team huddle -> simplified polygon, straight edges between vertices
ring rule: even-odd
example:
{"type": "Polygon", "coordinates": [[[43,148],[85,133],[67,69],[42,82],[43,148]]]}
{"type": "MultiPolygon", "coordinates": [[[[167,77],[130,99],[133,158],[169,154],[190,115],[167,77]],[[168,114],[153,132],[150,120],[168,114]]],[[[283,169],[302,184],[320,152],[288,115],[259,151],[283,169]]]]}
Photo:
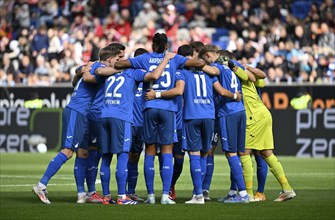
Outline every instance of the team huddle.
{"type": "Polygon", "coordinates": [[[185,204],[203,204],[210,199],[209,193],[214,167],[214,151],[220,137],[222,148],[229,163],[231,185],[227,196],[217,201],[227,203],[246,203],[266,200],[264,189],[268,167],[281,185],[282,190],[276,201],[288,201],[296,196],[286,177],[281,164],[273,153],[272,116],[263,103],[258,93],[258,88],[264,87],[265,72],[247,65],[241,65],[229,51],[219,50],[215,45],[205,45],[200,42],[194,42],[179,47],[176,54],[168,52],[168,40],[165,34],[156,33],[153,40],[151,53],[141,48],[136,50],[133,58],[124,59],[125,47],[118,43],[112,43],[99,51],[99,61],[79,66],[73,81],[74,91],[70,102],[63,111],[62,126],[62,149],[50,162],[42,178],[33,188],[33,192],[44,204],[50,204],[46,187],[51,178],[76,151],[74,173],[78,195],[77,203],[92,203],[134,205],[142,201],[148,204],[156,204],[154,184],[155,173],[154,160],[158,156],[162,187],[161,204],[175,204],[176,194],[175,185],[182,171],[185,151],[189,155],[190,169],[193,185],[192,197],[185,204]],[[137,196],[136,189],[138,174],[138,163],[145,144],[144,175],[148,197],[144,200],[137,196]],[[114,153],[117,157],[116,177],[118,196],[113,201],[110,191],[110,166],[114,153]],[[257,164],[257,173],[258,187],[255,195],[253,189],[253,171],[251,153],[255,157],[257,164]],[[100,176],[103,196],[97,192],[95,186],[100,159],[100,176]],[[87,193],[84,187],[86,179],[87,193]]]}

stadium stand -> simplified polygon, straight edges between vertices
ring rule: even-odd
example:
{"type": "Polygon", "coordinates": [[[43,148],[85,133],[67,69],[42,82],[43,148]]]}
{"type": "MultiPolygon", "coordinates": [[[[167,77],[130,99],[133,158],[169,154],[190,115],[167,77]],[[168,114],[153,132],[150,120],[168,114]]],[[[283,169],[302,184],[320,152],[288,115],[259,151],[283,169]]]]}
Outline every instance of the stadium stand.
{"type": "Polygon", "coordinates": [[[136,48],[141,47],[151,50],[151,41],[155,32],[166,32],[169,37],[170,50],[175,52],[179,46],[194,41],[201,41],[207,44],[214,44],[223,49],[228,49],[234,52],[241,62],[261,68],[267,73],[268,83],[300,83],[304,82],[315,83],[332,83],[334,77],[335,61],[335,41],[334,28],[335,0],[265,0],[261,1],[249,0],[204,0],[200,1],[190,0],[166,0],[162,1],[148,0],[111,0],[103,1],[95,0],[91,1],[49,0],[9,0],[0,2],[0,60],[0,85],[7,86],[27,85],[32,86],[47,86],[71,81],[76,66],[91,60],[96,60],[99,49],[111,42],[117,41],[127,46],[127,53],[130,57],[136,48]]]}

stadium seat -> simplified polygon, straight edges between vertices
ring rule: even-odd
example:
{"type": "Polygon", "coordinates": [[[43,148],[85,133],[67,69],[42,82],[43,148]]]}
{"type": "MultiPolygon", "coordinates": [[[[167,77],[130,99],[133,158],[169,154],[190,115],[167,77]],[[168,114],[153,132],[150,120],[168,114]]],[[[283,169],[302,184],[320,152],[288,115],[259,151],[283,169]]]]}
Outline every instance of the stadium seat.
{"type": "Polygon", "coordinates": [[[212,43],[221,49],[225,50],[226,49],[228,45],[228,41],[213,41],[212,43]]]}
{"type": "Polygon", "coordinates": [[[228,29],[224,28],[217,28],[215,32],[212,35],[212,40],[215,41],[219,41],[222,36],[228,36],[229,34],[229,33],[228,29]]]}
{"type": "Polygon", "coordinates": [[[311,2],[307,1],[294,1],[291,6],[292,14],[296,17],[300,19],[304,19],[308,14],[308,13],[310,10],[311,6],[311,2]]]}

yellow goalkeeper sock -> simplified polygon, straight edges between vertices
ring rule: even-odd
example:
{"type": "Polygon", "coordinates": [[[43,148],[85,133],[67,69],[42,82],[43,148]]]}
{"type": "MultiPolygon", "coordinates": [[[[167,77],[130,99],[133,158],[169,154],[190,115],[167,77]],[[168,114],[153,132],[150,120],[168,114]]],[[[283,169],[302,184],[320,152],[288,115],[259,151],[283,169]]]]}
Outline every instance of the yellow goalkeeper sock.
{"type": "Polygon", "coordinates": [[[287,191],[291,191],[292,189],[290,185],[289,184],[284,172],[283,168],[277,157],[273,154],[266,158],[265,159],[266,163],[269,165],[270,169],[270,170],[276,178],[280,184],[283,190],[287,191]]]}
{"type": "Polygon", "coordinates": [[[246,155],[244,156],[240,156],[241,164],[242,164],[243,174],[244,179],[246,187],[247,193],[251,196],[253,196],[253,167],[250,155],[246,155]]]}

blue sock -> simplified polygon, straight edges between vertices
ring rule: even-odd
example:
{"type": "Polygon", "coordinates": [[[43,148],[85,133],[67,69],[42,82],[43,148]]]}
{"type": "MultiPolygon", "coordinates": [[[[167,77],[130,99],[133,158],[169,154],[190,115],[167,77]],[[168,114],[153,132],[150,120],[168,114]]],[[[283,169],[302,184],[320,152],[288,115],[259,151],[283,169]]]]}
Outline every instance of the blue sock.
{"type": "Polygon", "coordinates": [[[109,187],[110,183],[110,166],[112,159],[112,154],[103,154],[102,156],[102,160],[100,170],[100,175],[101,183],[102,187],[103,195],[110,195],[110,191],[109,187]]]}
{"type": "Polygon", "coordinates": [[[204,191],[205,190],[209,190],[210,188],[211,183],[214,169],[214,157],[213,155],[209,155],[207,156],[206,173],[205,178],[204,178],[202,187],[204,191]]]}
{"type": "Polygon", "coordinates": [[[231,174],[233,178],[236,182],[239,192],[240,191],[246,190],[246,189],[243,176],[241,163],[239,157],[237,156],[233,156],[228,158],[229,165],[231,170],[231,174]]]}
{"type": "Polygon", "coordinates": [[[162,155],[160,152],[158,155],[159,165],[159,169],[160,173],[159,171],[161,180],[163,182],[162,174],[163,160],[162,155]]]}
{"type": "Polygon", "coordinates": [[[257,191],[263,193],[264,191],[266,181],[267,177],[268,170],[268,166],[264,159],[259,155],[255,155],[255,157],[257,165],[257,173],[258,187],[257,191]]]}
{"type": "Polygon", "coordinates": [[[231,183],[230,190],[237,191],[238,190],[236,182],[234,178],[233,179],[233,174],[231,170],[230,173],[230,179],[231,183]]]}
{"type": "Polygon", "coordinates": [[[177,183],[176,182],[180,176],[182,172],[183,168],[184,158],[175,158],[174,161],[173,170],[173,174],[172,179],[171,186],[173,186],[177,183]]]}
{"type": "Polygon", "coordinates": [[[128,153],[122,153],[117,155],[117,163],[116,172],[115,174],[117,182],[118,188],[118,195],[122,195],[126,194],[126,187],[128,171],[127,167],[128,161],[128,153]]]}
{"type": "Polygon", "coordinates": [[[206,170],[207,162],[207,156],[205,157],[201,157],[200,159],[201,169],[202,179],[201,177],[202,182],[202,184],[205,178],[206,172],[207,168],[206,170]]]}
{"type": "Polygon", "coordinates": [[[138,169],[138,163],[136,163],[128,161],[128,175],[127,179],[128,185],[128,194],[133,194],[135,193],[135,189],[137,184],[138,174],[139,174],[138,169]]]}
{"type": "Polygon", "coordinates": [[[96,163],[98,155],[98,151],[94,150],[93,151],[89,151],[87,162],[86,173],[86,181],[88,189],[88,192],[95,192],[96,190],[95,185],[97,173],[97,168],[96,163]]]}
{"type": "Polygon", "coordinates": [[[200,155],[189,155],[190,159],[190,169],[193,185],[194,187],[193,194],[198,195],[202,194],[202,179],[201,162],[200,155]]]}
{"type": "Polygon", "coordinates": [[[163,191],[162,193],[164,194],[168,194],[170,190],[172,178],[173,172],[173,163],[172,154],[162,154],[162,173],[163,191]]]}
{"type": "Polygon", "coordinates": [[[74,174],[77,187],[77,191],[78,193],[85,192],[85,188],[84,183],[85,185],[85,179],[87,163],[87,158],[80,158],[77,156],[75,160],[74,169],[74,174]]]}
{"type": "Polygon", "coordinates": [[[42,184],[47,185],[49,181],[58,171],[61,167],[68,159],[66,155],[64,153],[60,152],[49,162],[49,164],[43,176],[40,181],[42,184]]]}
{"type": "Polygon", "coordinates": [[[154,178],[155,174],[154,163],[155,156],[150,155],[146,154],[144,160],[144,173],[146,185],[147,190],[148,194],[154,194],[154,178]]]}

